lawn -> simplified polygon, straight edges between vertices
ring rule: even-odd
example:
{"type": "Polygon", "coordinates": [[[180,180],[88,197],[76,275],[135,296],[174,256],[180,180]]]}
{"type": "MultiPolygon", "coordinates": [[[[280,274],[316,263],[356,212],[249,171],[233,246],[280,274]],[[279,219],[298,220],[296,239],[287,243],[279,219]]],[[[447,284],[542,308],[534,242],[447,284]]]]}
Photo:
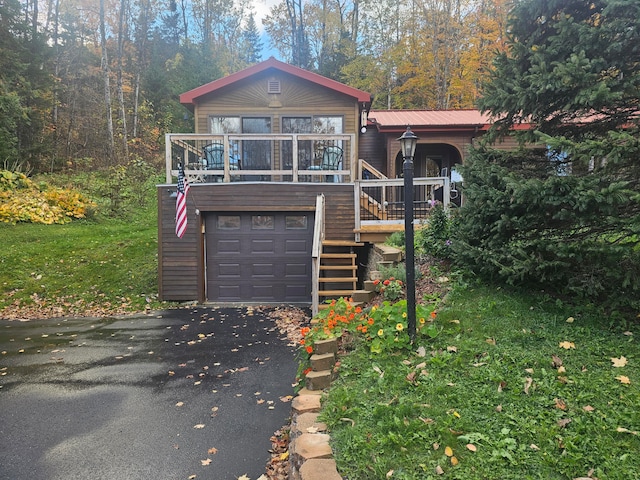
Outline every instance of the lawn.
{"type": "MultiPolygon", "coordinates": [[[[345,479],[577,479],[636,479],[640,470],[640,396],[638,366],[640,359],[637,325],[622,326],[591,308],[570,307],[543,294],[519,293],[493,287],[459,283],[427,322],[428,334],[418,334],[415,344],[385,349],[380,353],[371,353],[377,334],[362,334],[362,327],[352,328],[355,348],[342,358],[338,377],[323,404],[323,419],[329,424],[338,469],[345,479]]],[[[369,331],[403,330],[406,326],[399,310],[385,318],[365,310],[363,319],[371,315],[369,331]]]]}

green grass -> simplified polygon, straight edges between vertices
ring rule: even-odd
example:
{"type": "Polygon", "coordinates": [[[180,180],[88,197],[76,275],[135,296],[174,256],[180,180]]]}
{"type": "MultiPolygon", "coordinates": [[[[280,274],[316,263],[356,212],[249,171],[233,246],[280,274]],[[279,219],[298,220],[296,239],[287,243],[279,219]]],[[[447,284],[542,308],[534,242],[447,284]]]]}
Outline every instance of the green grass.
{"type": "Polygon", "coordinates": [[[412,349],[377,355],[370,353],[369,345],[362,341],[341,362],[340,373],[323,405],[323,419],[329,424],[335,456],[342,476],[348,479],[571,479],[590,476],[601,479],[636,479],[640,470],[640,374],[640,348],[633,332],[612,327],[613,323],[589,308],[571,308],[542,296],[520,294],[483,286],[457,286],[439,311],[435,322],[442,331],[434,340],[419,337],[412,349]],[[614,367],[611,359],[624,356],[628,363],[623,367],[614,367]],[[450,447],[458,464],[445,454],[450,447]],[[576,348],[563,349],[563,342],[571,342],[576,348]],[[627,376],[631,384],[621,383],[627,376]]]}
{"type": "Polygon", "coordinates": [[[0,317],[45,317],[65,314],[92,315],[131,312],[163,306],[157,299],[157,211],[155,193],[156,176],[151,176],[144,182],[123,175],[119,188],[121,201],[117,212],[109,207],[110,200],[102,196],[108,175],[98,173],[88,178],[84,173],[71,178],[63,175],[45,178],[51,183],[73,184],[100,205],[92,219],[74,221],[63,225],[52,225],[21,223],[14,225],[0,224],[0,237],[2,241],[0,252],[0,317]],[[125,193],[135,191],[136,195],[125,193]]]}

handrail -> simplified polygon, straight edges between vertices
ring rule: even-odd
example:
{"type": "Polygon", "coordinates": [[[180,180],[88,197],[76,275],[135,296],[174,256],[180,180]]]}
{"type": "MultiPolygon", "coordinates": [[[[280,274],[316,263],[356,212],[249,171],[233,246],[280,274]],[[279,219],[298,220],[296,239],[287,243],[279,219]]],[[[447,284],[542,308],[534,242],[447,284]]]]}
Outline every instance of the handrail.
{"type": "MultiPolygon", "coordinates": [[[[171,133],[165,135],[166,179],[167,184],[171,184],[173,179],[177,176],[177,162],[184,165],[186,175],[201,177],[208,176],[219,177],[226,183],[244,176],[289,177],[291,182],[306,181],[321,181],[326,176],[333,176],[351,183],[356,175],[357,162],[356,153],[357,147],[355,134],[285,134],[281,133],[267,134],[179,134],[171,133]],[[233,158],[238,152],[232,152],[233,146],[254,141],[269,141],[273,152],[279,151],[278,142],[291,142],[291,158],[287,157],[290,162],[286,167],[264,169],[237,169],[232,168],[233,158]],[[308,167],[300,161],[299,154],[299,142],[317,142],[321,145],[339,142],[345,154],[343,167],[338,170],[322,170],[308,167]],[[204,144],[218,141],[224,145],[224,169],[213,170],[207,169],[199,155],[204,144]],[[177,152],[172,149],[173,145],[180,147],[177,152]]],[[[272,166],[278,166],[276,157],[272,166]]],[[[307,158],[313,161],[314,157],[312,148],[312,156],[307,158]]]]}
{"type": "Polygon", "coordinates": [[[364,159],[359,159],[359,174],[358,178],[362,180],[362,171],[366,170],[373,174],[373,175],[379,179],[387,179],[388,177],[382,173],[377,169],[370,164],[364,159]]]}
{"type": "Polygon", "coordinates": [[[315,217],[313,238],[312,251],[312,315],[314,316],[318,313],[319,307],[319,288],[320,266],[320,260],[322,252],[322,244],[324,240],[325,232],[324,233],[325,198],[323,194],[319,194],[316,199],[315,217]]]}

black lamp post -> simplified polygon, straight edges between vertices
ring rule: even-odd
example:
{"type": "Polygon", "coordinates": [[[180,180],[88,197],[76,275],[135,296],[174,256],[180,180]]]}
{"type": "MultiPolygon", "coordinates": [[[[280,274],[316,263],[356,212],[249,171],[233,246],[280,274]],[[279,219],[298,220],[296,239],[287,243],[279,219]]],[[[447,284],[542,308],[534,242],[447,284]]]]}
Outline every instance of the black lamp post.
{"type": "Polygon", "coordinates": [[[405,250],[406,272],[407,314],[408,328],[411,342],[415,341],[416,329],[415,272],[414,249],[413,203],[413,187],[414,167],[413,160],[418,138],[411,130],[408,125],[406,130],[398,140],[401,144],[403,159],[404,193],[405,211],[405,250]]]}

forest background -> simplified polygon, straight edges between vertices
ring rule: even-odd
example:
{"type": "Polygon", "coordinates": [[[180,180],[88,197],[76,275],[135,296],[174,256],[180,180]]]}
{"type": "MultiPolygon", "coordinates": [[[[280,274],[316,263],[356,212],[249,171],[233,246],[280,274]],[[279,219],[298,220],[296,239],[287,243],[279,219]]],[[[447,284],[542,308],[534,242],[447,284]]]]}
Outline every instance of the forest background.
{"type": "Polygon", "coordinates": [[[505,49],[506,0],[417,0],[407,3],[390,0],[284,0],[271,6],[268,13],[256,21],[256,7],[247,0],[3,0],[0,5],[0,159],[6,169],[31,173],[102,169],[142,162],[154,167],[161,167],[165,132],[193,132],[192,119],[178,100],[179,94],[263,60],[263,52],[278,52],[279,59],[374,94],[374,109],[445,109],[474,108],[481,83],[496,53],[505,49]]]}

